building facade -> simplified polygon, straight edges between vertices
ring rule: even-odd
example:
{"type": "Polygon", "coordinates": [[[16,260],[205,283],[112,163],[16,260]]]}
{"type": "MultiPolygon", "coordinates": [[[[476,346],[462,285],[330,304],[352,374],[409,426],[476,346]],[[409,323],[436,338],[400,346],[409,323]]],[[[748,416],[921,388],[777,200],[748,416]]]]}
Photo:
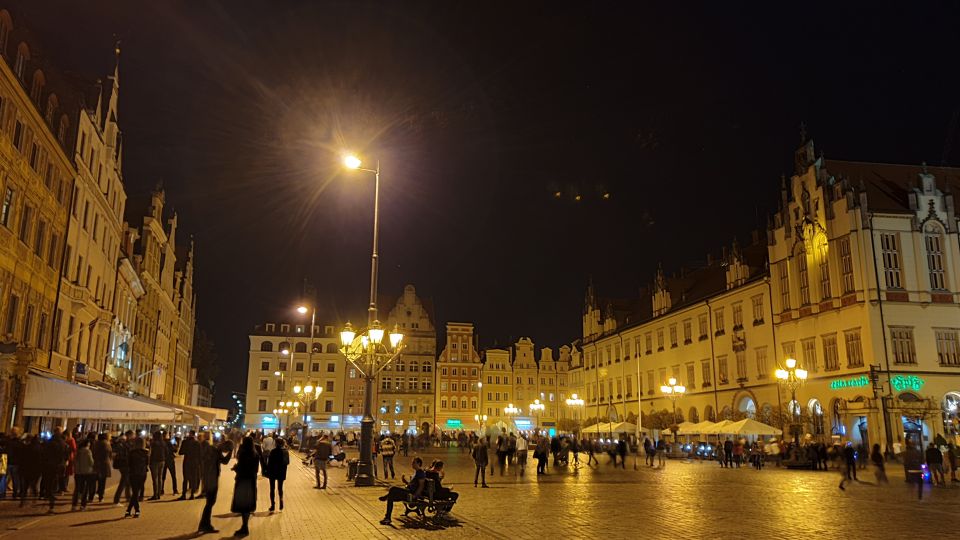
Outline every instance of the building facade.
{"type": "Polygon", "coordinates": [[[582,338],[573,354],[572,385],[586,401],[586,415],[592,422],[635,418],[639,410],[648,424],[753,417],[789,432],[796,417],[803,435],[822,440],[839,439],[883,445],[909,440],[928,442],[937,434],[955,435],[960,394],[960,301],[957,271],[960,258],[954,202],[949,190],[960,182],[960,170],[821,160],[815,157],[812,141],[805,141],[796,154],[796,173],[783,181],[780,209],[772,218],[764,239],[758,234],[743,250],[736,243],[717,261],[708,260],[703,267],[666,278],[661,270],[638,302],[608,303],[603,311],[591,285],[586,296],[582,338]],[[810,374],[793,399],[773,375],[791,357],[810,374]],[[659,389],[673,376],[687,391],[674,402],[659,389]]]}
{"type": "Polygon", "coordinates": [[[65,241],[68,229],[69,202],[77,172],[72,160],[76,134],[79,99],[76,93],[43,58],[27,29],[16,26],[8,10],[0,10],[0,113],[0,224],[0,340],[4,343],[0,357],[0,402],[2,406],[0,428],[20,423],[27,370],[32,367],[64,373],[67,366],[59,364],[50,353],[55,328],[53,324],[65,241]]]}
{"type": "Polygon", "coordinates": [[[436,368],[436,399],[435,403],[436,415],[434,422],[438,430],[480,429],[480,421],[476,418],[482,414],[479,406],[481,382],[481,359],[474,344],[474,328],[472,323],[459,323],[451,322],[446,324],[446,345],[439,355],[436,368]]]}

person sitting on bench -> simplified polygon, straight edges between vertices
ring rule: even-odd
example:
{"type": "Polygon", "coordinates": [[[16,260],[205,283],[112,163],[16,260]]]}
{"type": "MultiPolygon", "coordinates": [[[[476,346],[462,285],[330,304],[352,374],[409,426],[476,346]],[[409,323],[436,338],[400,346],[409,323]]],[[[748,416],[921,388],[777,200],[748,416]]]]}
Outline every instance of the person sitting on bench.
{"type": "Polygon", "coordinates": [[[441,481],[444,475],[443,469],[444,463],[439,460],[433,461],[430,469],[425,472],[426,478],[434,481],[434,494],[433,496],[435,501],[450,501],[454,503],[457,501],[459,494],[447,488],[441,486],[441,481]]]}
{"type": "Polygon", "coordinates": [[[388,493],[378,499],[387,502],[385,518],[379,522],[384,525],[390,525],[391,521],[394,502],[401,501],[407,501],[411,496],[414,500],[424,494],[426,482],[425,472],[422,467],[423,463],[421,457],[415,457],[412,461],[412,467],[415,471],[413,476],[408,482],[405,476],[400,477],[407,487],[390,487],[388,493]]]}

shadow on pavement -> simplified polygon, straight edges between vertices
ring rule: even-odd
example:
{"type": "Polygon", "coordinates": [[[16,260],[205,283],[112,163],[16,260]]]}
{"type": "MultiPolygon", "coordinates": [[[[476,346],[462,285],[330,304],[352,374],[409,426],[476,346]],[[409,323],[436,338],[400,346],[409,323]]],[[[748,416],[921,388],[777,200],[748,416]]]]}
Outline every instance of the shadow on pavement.
{"type": "Polygon", "coordinates": [[[107,519],[96,520],[78,523],[70,525],[70,527],[78,527],[108,523],[114,522],[121,521],[126,518],[120,515],[119,517],[107,519]]]}

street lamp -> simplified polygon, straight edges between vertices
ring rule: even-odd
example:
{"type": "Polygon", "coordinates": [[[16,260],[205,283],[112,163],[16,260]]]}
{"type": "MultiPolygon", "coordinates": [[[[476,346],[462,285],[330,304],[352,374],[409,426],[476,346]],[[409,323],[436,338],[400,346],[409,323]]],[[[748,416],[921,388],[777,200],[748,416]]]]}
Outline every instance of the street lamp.
{"type": "Polygon", "coordinates": [[[787,358],[785,362],[786,369],[780,367],[774,372],[779,383],[789,389],[791,393],[791,411],[794,422],[791,427],[794,434],[794,442],[799,447],[800,421],[800,407],[796,400],[796,391],[804,382],[808,376],[807,370],[800,368],[796,359],[792,358],[787,358]]]}
{"type": "Polygon", "coordinates": [[[303,419],[302,436],[300,440],[300,448],[303,448],[304,441],[308,433],[308,410],[310,405],[317,401],[323,390],[318,384],[317,388],[309,384],[303,387],[299,385],[294,385],[293,392],[299,403],[303,408],[303,419]]]}
{"type": "MultiPolygon", "coordinates": [[[[310,322],[310,340],[307,363],[312,366],[312,355],[314,351],[314,342],[316,307],[309,308],[305,305],[301,305],[296,308],[296,310],[299,314],[304,315],[311,311],[310,322]]],[[[308,433],[307,423],[304,421],[303,432],[301,438],[301,447],[302,449],[303,442],[306,438],[308,433]]]]}
{"type": "Polygon", "coordinates": [[[483,437],[483,429],[484,425],[488,418],[488,416],[484,414],[477,414],[473,416],[475,420],[479,426],[480,436],[483,437]]]}
{"type": "Polygon", "coordinates": [[[504,413],[511,418],[511,422],[516,428],[515,421],[514,417],[521,412],[521,409],[516,407],[510,402],[509,406],[504,408],[504,413]]]}
{"type": "Polygon", "coordinates": [[[539,399],[536,399],[534,403],[530,404],[528,408],[533,413],[535,413],[536,419],[536,431],[539,432],[540,426],[539,424],[540,416],[545,407],[545,405],[541,403],[539,399]]]}
{"type": "MultiPolygon", "coordinates": [[[[671,377],[667,380],[667,384],[661,386],[661,392],[667,396],[672,401],[674,421],[675,425],[678,424],[678,419],[676,409],[676,402],[686,391],[685,386],[678,384],[677,378],[671,377]]],[[[677,436],[676,429],[674,429],[674,440],[677,441],[677,436]]]]}
{"type": "MultiPolygon", "coordinates": [[[[273,409],[273,413],[278,419],[278,425],[279,423],[279,415],[281,414],[285,415],[285,422],[281,427],[289,424],[289,416],[295,404],[291,401],[280,401],[278,404],[278,408],[273,409]]],[[[278,429],[278,432],[283,430],[278,429]]]]}
{"type": "Polygon", "coordinates": [[[585,403],[584,399],[578,398],[578,394],[572,394],[572,397],[566,399],[566,405],[570,408],[574,410],[574,414],[576,422],[576,433],[579,434],[580,428],[580,412],[585,403]]]}

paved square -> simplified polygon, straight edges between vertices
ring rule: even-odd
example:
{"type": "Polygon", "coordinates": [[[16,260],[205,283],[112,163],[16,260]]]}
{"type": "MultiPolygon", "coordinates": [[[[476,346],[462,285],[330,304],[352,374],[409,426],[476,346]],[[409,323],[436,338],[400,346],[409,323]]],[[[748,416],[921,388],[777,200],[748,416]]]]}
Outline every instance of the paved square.
{"type": "MultiPolygon", "coordinates": [[[[537,478],[532,458],[523,478],[510,470],[488,476],[489,489],[473,487],[474,466],[467,455],[453,449],[433,449],[422,454],[426,462],[440,458],[447,463],[444,484],[462,494],[450,520],[437,525],[401,516],[403,510],[395,509],[393,527],[379,525],[385,505],[376,498],[384,493],[385,482],[374,488],[355,488],[346,482],[346,469],[332,468],[328,490],[313,490],[312,472],[293,456],[286,487],[284,512],[269,513],[269,482],[260,480],[258,511],[251,520],[251,538],[536,538],[600,536],[625,538],[644,537],[702,538],[755,537],[924,537],[956,531],[960,506],[960,484],[939,488],[926,487],[923,500],[917,500],[916,490],[903,482],[902,468],[892,463],[889,468],[891,483],[887,486],[874,486],[872,469],[860,470],[861,482],[849,484],[846,491],[838,490],[839,472],[788,471],[783,469],[722,469],[714,463],[669,461],[663,470],[641,465],[636,471],[628,458],[627,469],[614,469],[603,455],[599,466],[561,469],[549,467],[547,475],[537,478]]],[[[46,505],[33,502],[21,509],[15,501],[0,501],[0,537],[25,538],[67,537],[72,538],[132,537],[166,539],[193,538],[203,504],[201,500],[177,502],[170,494],[158,502],[144,502],[141,519],[123,518],[124,508],[99,503],[82,512],[71,512],[69,498],[61,497],[54,515],[45,515],[46,505]]],[[[220,498],[214,511],[214,525],[222,532],[205,538],[228,538],[240,525],[239,517],[229,513],[233,476],[227,465],[221,478],[220,498]]],[[[407,474],[411,457],[397,456],[397,472],[407,474]]]]}

